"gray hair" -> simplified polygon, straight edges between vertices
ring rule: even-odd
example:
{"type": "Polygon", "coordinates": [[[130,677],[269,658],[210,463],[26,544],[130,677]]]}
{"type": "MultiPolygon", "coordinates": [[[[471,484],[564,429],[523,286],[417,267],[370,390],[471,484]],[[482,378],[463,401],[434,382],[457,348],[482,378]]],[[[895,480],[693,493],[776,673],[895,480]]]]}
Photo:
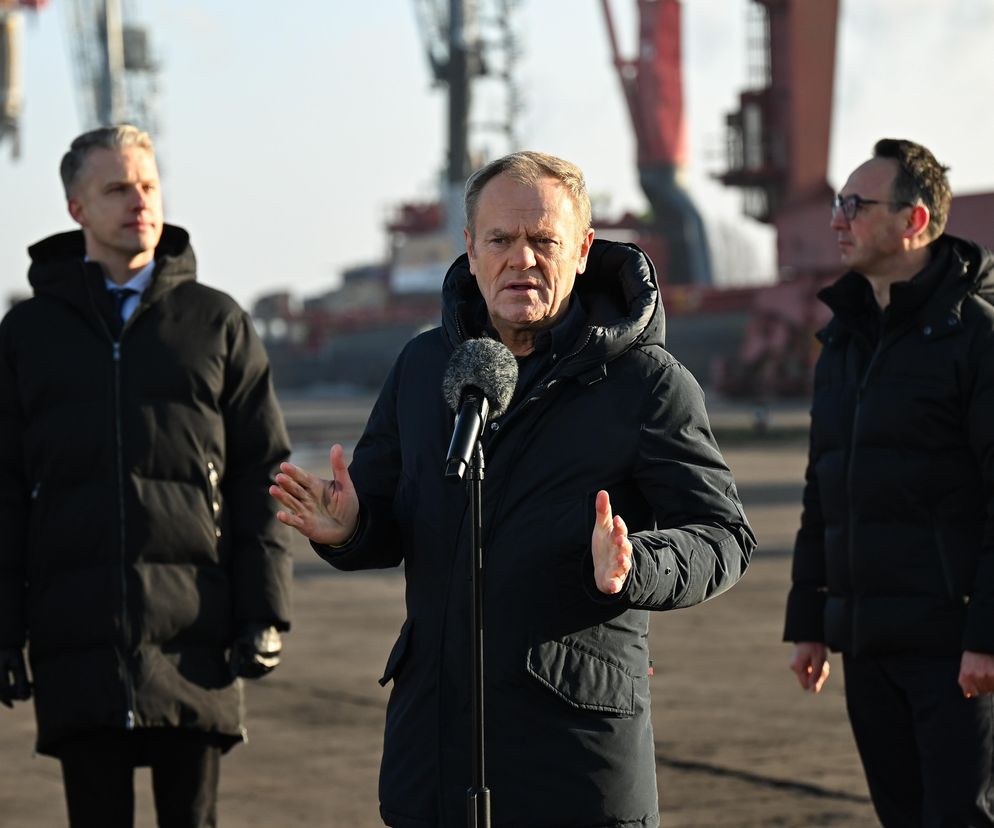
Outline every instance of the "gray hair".
{"type": "Polygon", "coordinates": [[[153,142],[149,134],[132,125],[124,124],[118,126],[100,128],[81,134],[72,141],[69,151],[63,157],[60,164],[60,174],[67,199],[71,198],[81,170],[90,153],[97,149],[118,149],[135,146],[154,154],[153,142]]]}
{"type": "Polygon", "coordinates": [[[582,171],[572,163],[554,156],[533,151],[520,151],[505,156],[489,163],[473,174],[467,181],[464,202],[467,226],[471,238],[475,240],[475,223],[481,192],[488,182],[499,175],[507,175],[519,183],[533,185],[543,178],[554,177],[566,190],[574,206],[579,233],[582,237],[589,231],[591,223],[591,205],[582,171]]]}

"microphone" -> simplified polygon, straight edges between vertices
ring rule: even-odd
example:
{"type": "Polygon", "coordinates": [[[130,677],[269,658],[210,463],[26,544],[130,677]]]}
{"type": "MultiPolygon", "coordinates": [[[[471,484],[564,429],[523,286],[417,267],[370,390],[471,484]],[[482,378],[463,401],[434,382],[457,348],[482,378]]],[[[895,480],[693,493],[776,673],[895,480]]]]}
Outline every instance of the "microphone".
{"type": "Polygon", "coordinates": [[[442,392],[447,403],[457,414],[444,472],[446,477],[462,479],[480,435],[489,417],[498,417],[505,413],[510,403],[517,381],[518,368],[516,360],[508,348],[500,342],[486,338],[465,340],[453,351],[443,377],[442,392]]]}

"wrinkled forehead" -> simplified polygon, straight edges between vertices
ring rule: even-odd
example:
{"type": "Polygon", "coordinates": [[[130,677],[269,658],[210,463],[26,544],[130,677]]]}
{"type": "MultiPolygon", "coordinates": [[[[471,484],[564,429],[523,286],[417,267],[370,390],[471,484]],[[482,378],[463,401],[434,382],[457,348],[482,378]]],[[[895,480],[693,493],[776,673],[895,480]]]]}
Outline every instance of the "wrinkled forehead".
{"type": "Polygon", "coordinates": [[[513,226],[524,225],[537,228],[547,228],[558,227],[572,230],[576,223],[576,208],[568,190],[556,178],[544,177],[534,181],[523,181],[506,174],[501,174],[490,181],[482,188],[476,219],[476,229],[482,233],[494,228],[509,229],[513,226]]]}
{"type": "Polygon", "coordinates": [[[873,158],[856,168],[853,172],[840,192],[841,195],[858,195],[865,199],[886,200],[890,198],[894,180],[898,170],[896,162],[891,159],[883,158],[873,158]]]}

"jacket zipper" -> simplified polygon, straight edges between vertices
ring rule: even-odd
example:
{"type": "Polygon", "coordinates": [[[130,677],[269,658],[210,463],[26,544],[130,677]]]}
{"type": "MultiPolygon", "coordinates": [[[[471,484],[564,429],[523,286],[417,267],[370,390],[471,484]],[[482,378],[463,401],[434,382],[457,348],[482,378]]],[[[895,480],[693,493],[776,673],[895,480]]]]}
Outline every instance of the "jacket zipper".
{"type": "Polygon", "coordinates": [[[221,523],[221,509],[219,479],[219,474],[213,461],[208,461],[207,468],[209,487],[209,507],[211,511],[214,529],[215,538],[220,540],[222,534],[221,523]]]}
{"type": "MultiPolygon", "coordinates": [[[[882,349],[883,343],[883,331],[880,336],[867,364],[856,390],[856,396],[852,418],[850,425],[850,434],[849,449],[846,470],[846,486],[848,505],[848,554],[850,578],[850,588],[852,589],[855,582],[854,576],[855,564],[855,504],[853,490],[853,464],[856,446],[856,433],[863,393],[865,389],[873,367],[882,349]]],[[[863,337],[853,332],[853,337],[866,341],[863,337]]]]}
{"type": "MultiPolygon", "coordinates": [[[[587,334],[573,351],[558,361],[544,378],[535,387],[534,391],[525,399],[518,403],[517,407],[505,415],[502,422],[490,422],[491,436],[487,448],[491,450],[500,432],[504,432],[504,427],[512,417],[521,417],[526,410],[542,399],[560,379],[553,376],[559,365],[576,356],[586,347],[592,336],[592,329],[588,329],[587,334]]],[[[494,515],[500,515],[503,508],[504,496],[507,490],[502,490],[494,509],[494,515]]],[[[488,548],[491,537],[492,526],[484,539],[484,548],[488,548]]],[[[488,559],[484,559],[485,568],[488,559]]]]}
{"type": "Polygon", "coordinates": [[[121,589],[121,618],[123,649],[121,656],[123,663],[122,671],[125,689],[127,710],[125,718],[125,728],[130,730],[135,728],[134,697],[134,688],[128,662],[128,655],[131,648],[130,621],[127,603],[126,534],[126,508],[124,490],[124,463],[121,390],[121,350],[120,341],[113,341],[112,346],[114,372],[115,436],[116,463],[118,498],[118,513],[120,532],[120,548],[119,569],[121,589]]]}
{"type": "MultiPolygon", "coordinates": [[[[856,428],[863,395],[874,367],[882,351],[914,325],[914,320],[905,321],[901,326],[887,335],[885,318],[877,343],[857,388],[856,397],[851,425],[849,451],[846,472],[846,485],[848,504],[848,553],[851,582],[854,569],[855,532],[853,487],[852,480],[852,466],[855,453],[856,428]]],[[[866,343],[866,339],[857,332],[852,330],[852,336],[866,343]]]]}
{"type": "Polygon", "coordinates": [[[497,434],[513,416],[519,416],[522,411],[540,399],[558,379],[551,376],[558,367],[579,354],[588,344],[592,336],[592,329],[588,329],[586,335],[575,350],[558,360],[556,364],[543,380],[537,383],[532,393],[525,399],[520,402],[515,409],[509,412],[502,418],[502,422],[493,421],[489,424],[492,434],[488,447],[492,446],[497,434]]]}

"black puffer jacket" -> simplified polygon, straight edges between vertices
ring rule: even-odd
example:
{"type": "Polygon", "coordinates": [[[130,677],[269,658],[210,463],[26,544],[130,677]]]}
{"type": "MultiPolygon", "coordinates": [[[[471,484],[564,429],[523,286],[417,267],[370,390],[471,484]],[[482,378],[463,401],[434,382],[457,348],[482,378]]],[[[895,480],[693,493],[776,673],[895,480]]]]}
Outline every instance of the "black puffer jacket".
{"type": "MultiPolygon", "coordinates": [[[[654,748],[649,705],[648,611],[695,605],[729,588],[743,574],[755,544],[729,472],[712,438],[700,390],[689,373],[662,348],[663,317],[651,264],[632,246],[594,241],[586,272],[577,278],[575,291],[590,319],[573,347],[557,355],[552,372],[486,431],[483,513],[485,567],[486,769],[497,826],[654,826],[658,824],[654,748]],[[634,547],[634,567],[621,595],[610,598],[596,591],[590,562],[595,493],[607,488],[614,511],[626,520],[634,547]]],[[[360,533],[344,550],[319,550],[333,565],[345,569],[406,565],[408,617],[386,665],[383,683],[392,680],[380,784],[381,812],[388,825],[406,828],[463,825],[471,770],[469,538],[466,489],[442,478],[453,418],[441,395],[442,377],[452,349],[474,330],[483,302],[463,255],[450,269],[444,286],[443,327],[415,338],[401,354],[382,392],[350,465],[361,501],[360,533]]]]}
{"type": "Polygon", "coordinates": [[[56,235],[31,248],[34,297],[12,308],[0,329],[0,647],[29,646],[35,693],[39,752],[57,753],[59,740],[70,730],[100,726],[174,726],[208,731],[228,746],[242,737],[241,685],[230,678],[225,649],[243,625],[254,621],[289,628],[290,559],[266,489],[277,464],[289,454],[287,437],[272,390],[267,359],[249,318],[229,297],[195,282],[195,261],[185,230],[167,226],[157,251],[155,276],[116,346],[99,309],[106,299],[101,267],[84,263],[82,233],[56,235]]]}
{"type": "Polygon", "coordinates": [[[966,649],[994,654],[994,270],[994,255],[971,243],[945,236],[935,241],[932,263],[911,281],[892,286],[892,301],[882,320],[874,313],[869,285],[862,276],[850,272],[820,294],[835,316],[819,335],[824,347],[816,369],[810,453],[801,529],[796,544],[784,639],[822,642],[837,650],[861,654],[957,654],[966,649]]]}

